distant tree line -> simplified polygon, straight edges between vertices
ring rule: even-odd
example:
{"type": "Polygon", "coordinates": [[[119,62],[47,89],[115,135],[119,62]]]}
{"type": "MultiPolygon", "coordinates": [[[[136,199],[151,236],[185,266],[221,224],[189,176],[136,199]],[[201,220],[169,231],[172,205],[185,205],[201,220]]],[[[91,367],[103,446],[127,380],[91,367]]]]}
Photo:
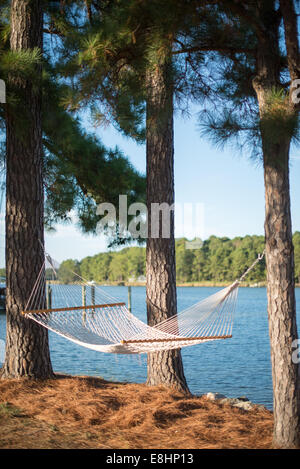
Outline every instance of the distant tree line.
{"type": "MultiPolygon", "coordinates": [[[[176,260],[177,282],[181,283],[210,281],[215,282],[227,282],[232,281],[239,277],[264,249],[264,236],[250,235],[243,237],[230,238],[212,236],[203,242],[202,247],[197,249],[187,249],[186,239],[182,238],[176,240],[176,260]]],[[[88,280],[93,280],[98,283],[115,282],[141,281],[145,276],[145,267],[146,253],[144,247],[128,247],[118,251],[101,253],[94,256],[88,256],[80,261],[69,259],[61,263],[58,273],[59,280],[63,283],[70,283],[78,280],[77,274],[88,280]]],[[[246,279],[252,283],[265,281],[266,277],[265,260],[262,260],[246,279]]],[[[300,232],[295,232],[293,238],[295,253],[295,271],[296,281],[300,283],[300,232]]]]}

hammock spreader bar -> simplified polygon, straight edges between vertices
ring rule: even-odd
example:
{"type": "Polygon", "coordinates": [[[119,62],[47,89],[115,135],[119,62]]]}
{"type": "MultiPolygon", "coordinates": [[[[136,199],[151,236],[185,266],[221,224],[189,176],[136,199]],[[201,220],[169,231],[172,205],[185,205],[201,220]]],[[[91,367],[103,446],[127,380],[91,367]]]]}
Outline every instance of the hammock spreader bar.
{"type": "Polygon", "coordinates": [[[182,337],[170,338],[152,339],[126,340],[122,340],[121,342],[122,344],[143,343],[165,342],[181,341],[204,340],[210,340],[223,339],[232,338],[232,335],[222,335],[218,336],[209,336],[189,337],[182,337]]]}
{"type": "Polygon", "coordinates": [[[119,306],[125,306],[124,302],[120,303],[100,304],[89,305],[83,306],[68,307],[51,309],[30,310],[21,311],[23,315],[34,314],[39,314],[57,312],[63,312],[77,310],[82,310],[91,309],[112,307],[119,306]]]}

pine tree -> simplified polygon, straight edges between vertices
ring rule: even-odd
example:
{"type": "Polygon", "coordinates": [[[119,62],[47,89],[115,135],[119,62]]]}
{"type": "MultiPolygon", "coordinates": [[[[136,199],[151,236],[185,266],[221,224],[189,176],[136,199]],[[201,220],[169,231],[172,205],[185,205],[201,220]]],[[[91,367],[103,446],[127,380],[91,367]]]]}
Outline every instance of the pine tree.
{"type": "MultiPolygon", "coordinates": [[[[297,114],[290,95],[286,96],[281,82],[279,25],[284,9],[275,10],[275,2],[259,2],[256,12],[260,22],[255,26],[258,41],[257,48],[257,73],[253,81],[253,86],[258,100],[263,154],[266,210],[265,219],[268,307],[274,398],[274,446],[300,448],[300,377],[299,366],[292,361],[292,342],[298,338],[297,332],[294,275],[294,252],[292,240],[292,227],[290,206],[289,157],[291,141],[297,125],[297,114]],[[257,33],[263,28],[263,34],[257,33]]],[[[286,37],[287,57],[289,68],[290,80],[294,78],[293,58],[290,49],[294,46],[288,42],[290,20],[285,14],[284,21],[286,37]]],[[[298,63],[297,78],[300,78],[299,53],[295,52],[298,63]]],[[[298,45],[297,27],[295,28],[294,45],[298,45]]],[[[295,12],[291,11],[292,19],[297,23],[295,12]]],[[[286,3],[280,2],[280,8],[286,3]]]]}
{"type": "MultiPolygon", "coordinates": [[[[63,32],[53,29],[53,22],[49,29],[49,12],[57,12],[53,5],[44,5],[44,32],[45,40],[42,77],[33,85],[40,88],[42,95],[42,127],[43,135],[45,206],[45,221],[46,227],[52,229],[57,222],[69,221],[69,215],[71,211],[75,212],[81,229],[86,232],[95,232],[100,217],[95,215],[97,204],[105,201],[118,205],[118,194],[125,194],[128,198],[128,204],[145,199],[145,177],[133,168],[128,159],[119,148],[111,149],[107,148],[92,133],[88,133],[82,128],[80,116],[67,111],[64,104],[71,92],[70,87],[60,79],[53,65],[53,58],[56,42],[52,43],[54,33],[59,36],[63,32]]],[[[2,34],[2,47],[0,51],[0,63],[1,77],[7,82],[11,73],[19,73],[23,76],[32,75],[32,64],[42,59],[38,49],[31,52],[22,50],[15,54],[9,49],[10,13],[9,2],[5,1],[1,3],[1,13],[0,26],[2,34]]],[[[3,105],[0,110],[0,125],[4,130],[6,116],[3,105]]],[[[16,96],[12,90],[8,90],[7,97],[9,103],[16,104],[16,96]]],[[[68,28],[61,14],[56,18],[62,31],[68,28]]],[[[5,173],[5,152],[1,152],[1,163],[5,173]]],[[[56,2],[59,9],[61,2],[56,2]]],[[[4,188],[0,187],[3,195],[4,188]]]]}
{"type": "Polygon", "coordinates": [[[299,79],[299,52],[297,26],[297,19],[293,1],[280,2],[280,7],[276,9],[277,2],[270,0],[253,3],[226,1],[220,3],[224,9],[224,28],[231,37],[237,37],[243,47],[232,44],[230,54],[226,53],[226,40],[224,44],[225,48],[219,50],[223,58],[214,56],[215,60],[216,83],[214,97],[215,102],[212,111],[202,115],[202,119],[206,118],[205,132],[210,131],[214,141],[220,144],[234,136],[244,148],[249,148],[257,155],[260,148],[264,170],[265,194],[265,228],[269,329],[270,335],[274,398],[274,446],[289,448],[300,446],[300,385],[299,366],[292,361],[292,345],[297,338],[296,313],[294,286],[294,254],[293,250],[290,205],[289,174],[289,154],[291,142],[298,132],[298,107],[293,101],[293,80],[299,79]],[[286,57],[282,55],[280,38],[282,19],[284,24],[285,45],[287,53],[286,57]]]}
{"type": "Polygon", "coordinates": [[[0,53],[1,76],[7,82],[7,99],[6,112],[0,112],[0,120],[6,127],[7,151],[4,157],[7,169],[6,252],[7,296],[7,349],[5,363],[2,371],[3,377],[20,377],[45,378],[52,375],[47,336],[47,331],[21,316],[44,259],[43,245],[44,233],[44,222],[51,227],[58,221],[66,220],[70,211],[76,209],[82,228],[86,231],[95,231],[98,218],[95,214],[96,204],[102,201],[116,202],[119,193],[127,194],[130,202],[145,196],[144,178],[135,170],[119,149],[108,150],[96,138],[83,132],[78,120],[68,113],[61,104],[69,88],[59,82],[45,51],[42,58],[42,30],[44,22],[41,3],[26,2],[2,2],[1,19],[2,47],[0,53]],[[44,185],[46,196],[44,205],[44,185]]]}
{"type": "Polygon", "coordinates": [[[52,370],[49,352],[47,331],[35,323],[25,318],[21,314],[44,260],[43,243],[44,238],[43,215],[42,129],[41,120],[41,94],[30,76],[41,77],[41,66],[39,59],[42,48],[42,10],[40,1],[32,2],[25,0],[12,0],[10,8],[10,55],[18,65],[23,57],[28,64],[27,77],[18,70],[11,71],[6,88],[14,92],[15,102],[7,105],[6,122],[6,175],[6,293],[7,333],[5,361],[1,373],[4,378],[28,377],[33,378],[48,378],[52,376],[52,370]]]}
{"type": "MultiPolygon", "coordinates": [[[[46,195],[45,208],[45,220],[47,227],[52,228],[58,222],[68,221],[68,217],[71,210],[75,213],[80,227],[83,232],[97,234],[97,224],[100,218],[96,213],[97,204],[104,202],[112,203],[118,210],[119,194],[126,195],[128,205],[145,199],[146,190],[145,177],[135,169],[119,148],[111,149],[107,148],[94,135],[83,130],[80,119],[73,116],[60,104],[69,92],[69,87],[65,85],[60,85],[56,82],[55,74],[53,70],[50,76],[43,84],[44,94],[43,117],[43,140],[45,156],[45,191],[46,195]]],[[[109,242],[120,242],[115,234],[109,242]]]]}
{"type": "MultiPolygon", "coordinates": [[[[146,272],[147,282],[147,311],[148,323],[154,325],[177,312],[174,225],[174,213],[170,214],[170,238],[163,238],[161,218],[159,222],[159,235],[156,239],[151,236],[152,203],[167,203],[170,207],[174,202],[173,94],[172,74],[173,70],[171,53],[173,40],[172,31],[175,14],[172,14],[172,21],[169,21],[170,13],[169,5],[164,5],[165,15],[157,16],[162,6],[161,2],[108,2],[107,8],[101,9],[101,2],[93,2],[94,16],[92,7],[88,12],[91,26],[84,28],[83,38],[76,47],[80,51],[78,57],[80,67],[74,73],[80,81],[80,93],[79,100],[85,104],[90,101],[106,103],[107,116],[111,117],[121,130],[139,141],[144,136],[143,123],[146,102],[146,135],[148,231],[146,272]]],[[[189,390],[184,376],[180,350],[148,354],[148,384],[164,384],[185,392],[189,390]]],[[[74,72],[74,60],[67,63],[66,74],[74,72]]],[[[70,39],[66,41],[66,47],[74,48],[74,34],[70,39]]],[[[96,115],[98,119],[103,119],[103,113],[97,111],[96,115]]]]}

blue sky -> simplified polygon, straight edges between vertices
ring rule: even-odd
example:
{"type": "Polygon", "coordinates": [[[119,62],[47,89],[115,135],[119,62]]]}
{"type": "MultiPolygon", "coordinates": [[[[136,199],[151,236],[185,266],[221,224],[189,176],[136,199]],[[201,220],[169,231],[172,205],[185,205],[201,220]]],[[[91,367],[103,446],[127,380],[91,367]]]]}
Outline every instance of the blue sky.
{"type": "MultiPolygon", "coordinates": [[[[223,151],[217,149],[199,135],[195,114],[189,119],[184,119],[179,116],[175,117],[175,182],[176,202],[180,204],[188,203],[195,204],[203,204],[204,219],[203,228],[200,234],[203,239],[212,235],[234,237],[249,234],[264,234],[264,195],[263,172],[261,164],[251,161],[248,155],[241,155],[227,148],[223,151]]],[[[105,237],[83,236],[75,226],[69,225],[59,225],[55,234],[46,234],[46,248],[53,258],[60,262],[67,258],[75,258],[79,260],[86,256],[107,250],[105,237]]],[[[97,134],[107,146],[114,147],[118,145],[129,158],[136,168],[145,173],[145,147],[136,145],[132,140],[123,137],[111,127],[104,129],[98,129],[97,134]]],[[[300,150],[292,149],[291,156],[290,179],[291,183],[291,200],[293,231],[300,230],[300,212],[299,208],[300,196],[300,150]]],[[[4,252],[3,247],[4,240],[1,236],[1,267],[4,252]]],[[[177,225],[176,236],[183,235],[177,225]]]]}
{"type": "MultiPolygon", "coordinates": [[[[261,164],[250,159],[248,155],[238,153],[227,148],[223,151],[215,148],[207,141],[200,137],[196,122],[196,113],[188,119],[184,119],[179,116],[175,117],[175,184],[176,202],[180,204],[188,203],[197,204],[203,204],[204,218],[204,223],[201,235],[206,238],[212,235],[234,237],[249,234],[264,234],[264,195],[263,172],[261,164]]],[[[59,261],[70,257],[79,259],[106,250],[106,240],[102,237],[82,236],[77,229],[71,226],[59,226],[56,234],[46,236],[47,250],[59,261]]],[[[105,145],[112,147],[119,146],[141,172],[145,172],[145,146],[136,145],[132,140],[123,137],[112,128],[100,129],[96,132],[105,145]]],[[[290,170],[293,231],[300,230],[300,212],[299,208],[300,196],[300,150],[293,149],[291,153],[291,166],[290,170]]],[[[183,234],[177,229],[175,233],[179,236],[183,234]]]]}

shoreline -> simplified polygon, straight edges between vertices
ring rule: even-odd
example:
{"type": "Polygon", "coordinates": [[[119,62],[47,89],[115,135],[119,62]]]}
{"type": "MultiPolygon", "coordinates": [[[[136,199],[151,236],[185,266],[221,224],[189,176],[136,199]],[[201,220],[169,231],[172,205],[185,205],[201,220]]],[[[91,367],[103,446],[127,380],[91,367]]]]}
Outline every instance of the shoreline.
{"type": "MultiPolygon", "coordinates": [[[[202,282],[180,282],[176,283],[176,287],[225,287],[230,286],[234,281],[230,282],[224,281],[225,282],[211,281],[204,281],[202,282]]],[[[146,282],[125,282],[111,282],[99,283],[95,282],[95,285],[101,287],[106,287],[123,286],[130,287],[128,286],[135,287],[146,287],[146,282]]],[[[239,288],[263,288],[267,287],[267,282],[244,282],[240,284],[239,288]]],[[[75,284],[81,285],[81,283],[70,283],[62,284],[61,282],[53,280],[47,280],[47,283],[55,285],[55,284],[60,285],[77,285],[75,284]]],[[[300,283],[296,283],[294,288],[300,288],[300,283]]]]}
{"type": "MultiPolygon", "coordinates": [[[[234,282],[224,282],[206,281],[201,282],[180,282],[176,283],[176,287],[225,287],[229,286],[234,282]]],[[[147,283],[143,282],[112,282],[110,283],[99,284],[99,286],[132,286],[136,287],[140,286],[145,287],[147,283]]],[[[245,288],[243,287],[254,288],[260,288],[267,287],[267,282],[244,282],[238,287],[245,288]]],[[[300,283],[296,283],[294,288],[300,288],[300,283]]]]}

